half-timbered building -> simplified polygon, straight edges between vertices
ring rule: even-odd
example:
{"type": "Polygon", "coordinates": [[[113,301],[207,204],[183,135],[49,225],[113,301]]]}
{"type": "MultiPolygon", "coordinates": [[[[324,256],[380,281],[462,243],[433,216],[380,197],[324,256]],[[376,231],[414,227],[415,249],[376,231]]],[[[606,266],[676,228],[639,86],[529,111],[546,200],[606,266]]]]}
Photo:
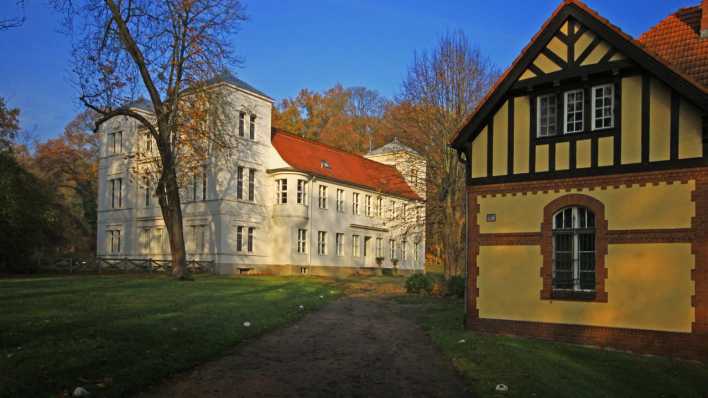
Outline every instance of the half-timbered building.
{"type": "Polygon", "coordinates": [[[466,323],[469,328],[487,332],[522,335],[685,357],[708,357],[708,166],[706,159],[708,97],[708,2],[676,12],[636,40],[579,1],[566,0],[559,6],[459,130],[452,143],[467,167],[468,202],[468,257],[466,323]]]}

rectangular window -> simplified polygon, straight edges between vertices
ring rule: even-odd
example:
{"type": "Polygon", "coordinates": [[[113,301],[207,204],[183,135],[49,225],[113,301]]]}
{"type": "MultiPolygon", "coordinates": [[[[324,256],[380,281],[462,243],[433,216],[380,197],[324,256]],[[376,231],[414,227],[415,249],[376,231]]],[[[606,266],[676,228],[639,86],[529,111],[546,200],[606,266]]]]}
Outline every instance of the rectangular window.
{"type": "Polygon", "coordinates": [[[405,262],[407,259],[407,252],[408,248],[406,239],[401,242],[401,246],[400,248],[401,252],[400,259],[405,262]]]}
{"type": "Polygon", "coordinates": [[[237,252],[242,252],[243,250],[243,231],[244,227],[242,226],[238,226],[237,228],[236,241],[236,248],[237,252]]]}
{"type": "Polygon", "coordinates": [[[249,169],[248,188],[248,200],[252,202],[256,201],[255,200],[255,176],[256,170],[251,168],[249,169]]]}
{"type": "Polygon", "coordinates": [[[360,257],[361,255],[360,236],[358,235],[353,235],[352,238],[352,256],[355,257],[360,257]]]}
{"type": "Polygon", "coordinates": [[[365,198],[365,212],[366,216],[371,217],[372,217],[372,200],[371,195],[366,195],[365,198]]]}
{"type": "Polygon", "coordinates": [[[553,136],[557,135],[557,98],[555,94],[548,94],[537,97],[537,136],[542,137],[553,136]]]}
{"type": "Polygon", "coordinates": [[[146,131],[140,131],[138,134],[141,139],[142,139],[142,143],[141,147],[144,155],[148,155],[152,154],[152,145],[153,139],[148,130],[144,130],[146,131]]]}
{"type": "Polygon", "coordinates": [[[340,233],[336,233],[336,255],[339,256],[343,256],[344,254],[343,250],[344,238],[344,234],[340,233]]]}
{"type": "Polygon", "coordinates": [[[249,227],[248,230],[248,241],[247,250],[249,253],[253,253],[254,249],[254,240],[255,228],[253,227],[249,227]]]}
{"type": "Polygon", "coordinates": [[[389,240],[389,246],[390,258],[393,259],[397,258],[396,255],[396,247],[395,240],[389,240]]]}
{"type": "Polygon", "coordinates": [[[287,202],[287,179],[278,179],[277,181],[276,179],[277,189],[277,203],[280,204],[286,204],[287,202]]]}
{"type": "Polygon", "coordinates": [[[376,200],[375,211],[375,215],[380,218],[382,216],[383,212],[383,199],[380,197],[379,196],[376,200]]]}
{"type": "Polygon", "coordinates": [[[298,229],[297,236],[297,252],[300,253],[306,253],[307,231],[306,229],[298,229]]]}
{"type": "Polygon", "coordinates": [[[237,170],[237,199],[243,199],[244,171],[244,167],[238,165],[237,170]]]}
{"type": "Polygon", "coordinates": [[[401,219],[405,221],[406,220],[407,212],[407,204],[403,203],[400,208],[401,214],[401,219]]]}
{"type": "Polygon", "coordinates": [[[420,255],[420,244],[419,242],[415,242],[414,245],[414,260],[417,265],[419,263],[420,255]]]}
{"type": "Polygon", "coordinates": [[[194,225],[189,228],[191,228],[191,232],[193,247],[193,253],[204,253],[206,248],[206,225],[194,225]]]}
{"type": "Polygon", "coordinates": [[[111,254],[119,254],[121,247],[121,231],[117,229],[115,230],[107,230],[108,246],[108,252],[111,254]]]}
{"type": "Polygon", "coordinates": [[[154,228],[152,231],[151,241],[150,246],[151,244],[151,252],[154,253],[159,254],[163,253],[165,245],[165,241],[162,240],[164,239],[163,234],[163,228],[154,228]]]}
{"type": "Polygon", "coordinates": [[[200,201],[206,200],[207,176],[206,169],[202,169],[201,173],[197,173],[193,174],[192,179],[192,187],[191,197],[193,201],[200,201]]]}
{"type": "Polygon", "coordinates": [[[249,132],[249,137],[251,140],[255,140],[256,126],[256,115],[250,115],[249,132]]]}
{"type": "Polygon", "coordinates": [[[122,153],[122,131],[116,131],[108,134],[108,154],[118,154],[122,153]]]}
{"type": "Polygon", "coordinates": [[[150,253],[150,245],[151,229],[149,228],[142,228],[140,232],[139,240],[140,250],[141,254],[146,255],[150,253]]]}
{"type": "Polygon", "coordinates": [[[246,115],[245,112],[240,112],[239,115],[239,135],[240,137],[244,137],[245,135],[245,119],[246,115]]]}
{"type": "Polygon", "coordinates": [[[359,193],[353,193],[352,196],[352,214],[357,215],[361,214],[360,213],[359,208],[359,193]]]}
{"type": "Polygon", "coordinates": [[[395,213],[396,205],[395,201],[391,200],[389,203],[389,212],[388,216],[389,220],[393,220],[395,217],[395,213]]]}
{"type": "Polygon", "coordinates": [[[344,191],[341,189],[337,189],[337,196],[336,200],[337,200],[336,206],[338,212],[344,212],[344,191]]]}
{"type": "Polygon", "coordinates": [[[384,257],[383,248],[383,242],[382,238],[376,238],[376,245],[375,249],[376,257],[378,258],[382,258],[384,257]]]}
{"type": "Polygon", "coordinates": [[[369,255],[369,252],[371,237],[367,236],[364,239],[363,252],[363,256],[366,257],[369,255]]]}
{"type": "Polygon", "coordinates": [[[327,233],[324,231],[318,231],[318,247],[317,249],[318,255],[323,256],[327,254],[327,233]]]}
{"type": "Polygon", "coordinates": [[[122,178],[116,178],[109,180],[110,186],[111,204],[111,208],[115,209],[122,208],[122,178]]]}
{"type": "Polygon", "coordinates": [[[152,193],[150,181],[150,179],[147,175],[145,178],[144,176],[144,203],[146,208],[151,206],[150,205],[152,193]]]}
{"type": "Polygon", "coordinates": [[[319,185],[319,201],[318,199],[320,209],[327,209],[327,186],[321,185],[319,185]]]}
{"type": "Polygon", "coordinates": [[[578,89],[565,92],[564,95],[564,106],[565,110],[564,115],[564,134],[582,132],[584,129],[584,93],[583,89],[578,89]]]}
{"type": "Polygon", "coordinates": [[[306,195],[307,197],[306,189],[307,191],[307,181],[305,180],[298,180],[297,185],[297,203],[300,204],[306,205],[307,200],[306,195]]]}
{"type": "Polygon", "coordinates": [[[606,85],[596,86],[592,88],[592,129],[595,130],[615,127],[614,126],[614,87],[611,83],[606,85]]]}

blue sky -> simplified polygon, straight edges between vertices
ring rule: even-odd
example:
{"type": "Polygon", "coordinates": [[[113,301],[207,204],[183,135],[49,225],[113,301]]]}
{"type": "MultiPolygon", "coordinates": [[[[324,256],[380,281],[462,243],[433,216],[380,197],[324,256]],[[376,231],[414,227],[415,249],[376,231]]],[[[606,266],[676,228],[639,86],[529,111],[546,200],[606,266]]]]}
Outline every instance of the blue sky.
{"type": "MultiPolygon", "coordinates": [[[[276,99],[294,96],[302,88],[323,90],[339,82],[346,86],[363,85],[392,98],[397,92],[415,50],[430,49],[442,33],[459,29],[465,31],[469,37],[494,64],[503,69],[511,62],[561,0],[515,0],[493,1],[469,0],[244,0],[250,19],[233,38],[233,44],[245,62],[236,72],[238,76],[276,99]]],[[[71,85],[70,38],[60,33],[59,17],[48,7],[47,0],[27,0],[27,21],[22,27],[0,33],[0,54],[5,54],[0,64],[0,94],[11,106],[21,108],[21,125],[36,137],[47,138],[60,134],[67,122],[81,109],[77,101],[77,90],[71,85]]],[[[697,4],[700,0],[585,0],[588,5],[635,37],[678,8],[697,4]]],[[[15,1],[0,0],[0,16],[12,15],[15,1]]]]}

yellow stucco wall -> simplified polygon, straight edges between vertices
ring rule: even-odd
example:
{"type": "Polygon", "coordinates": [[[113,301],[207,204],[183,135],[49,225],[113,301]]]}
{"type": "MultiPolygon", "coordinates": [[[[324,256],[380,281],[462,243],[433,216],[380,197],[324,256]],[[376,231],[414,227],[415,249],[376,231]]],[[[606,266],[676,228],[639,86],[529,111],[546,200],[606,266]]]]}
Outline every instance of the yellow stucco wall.
{"type": "Polygon", "coordinates": [[[591,166],[591,140],[587,139],[577,141],[576,146],[576,168],[587,168],[591,166]]]}
{"type": "Polygon", "coordinates": [[[514,100],[514,149],[513,147],[514,157],[513,161],[514,167],[513,173],[525,173],[529,171],[529,151],[530,129],[530,100],[528,96],[516,97],[514,100]]]}
{"type": "Polygon", "coordinates": [[[637,163],[641,162],[641,156],[642,104],[641,98],[642,88],[642,80],[641,76],[628,77],[623,78],[621,84],[622,89],[621,102],[621,162],[622,164],[637,163]]]}
{"type": "Polygon", "coordinates": [[[544,172],[549,170],[549,144],[544,144],[542,145],[535,145],[535,172],[544,172]]]}
{"type": "Polygon", "coordinates": [[[551,200],[570,193],[582,193],[596,198],[604,203],[609,229],[645,229],[668,228],[689,228],[695,212],[695,206],[690,194],[695,188],[695,181],[691,180],[684,184],[677,182],[670,184],[646,185],[642,187],[638,185],[614,187],[609,186],[605,189],[581,190],[576,189],[568,192],[529,193],[523,196],[487,196],[478,198],[480,209],[477,220],[481,233],[536,232],[540,231],[544,208],[551,200]],[[496,222],[487,222],[485,216],[490,213],[496,214],[496,222]]]}
{"type": "Polygon", "coordinates": [[[528,69],[523,72],[524,73],[520,76],[519,80],[523,80],[531,78],[536,77],[535,73],[528,69]]]}
{"type": "Polygon", "coordinates": [[[558,142],[555,147],[555,170],[569,170],[569,162],[570,144],[567,142],[558,142]]]}
{"type": "Polygon", "coordinates": [[[493,117],[493,147],[493,169],[492,171],[494,176],[505,175],[507,174],[508,167],[508,101],[505,101],[504,103],[493,117]]]}
{"type": "Polygon", "coordinates": [[[649,157],[650,161],[658,161],[670,159],[670,155],[671,93],[668,87],[656,79],[651,79],[650,96],[650,125],[649,134],[650,138],[649,148],[649,157]]]}
{"type": "Polygon", "coordinates": [[[545,73],[550,73],[555,72],[561,70],[561,67],[552,61],[547,57],[543,54],[539,54],[533,63],[536,66],[540,69],[545,73]]]}
{"type": "Polygon", "coordinates": [[[487,176],[487,128],[485,127],[475,139],[472,143],[471,150],[472,154],[471,159],[472,160],[471,167],[471,173],[473,178],[487,176]]]}
{"type": "Polygon", "coordinates": [[[610,47],[607,43],[603,41],[598,44],[590,53],[581,64],[582,66],[595,64],[599,62],[604,55],[609,51],[610,47]]]}
{"type": "Polygon", "coordinates": [[[609,166],[613,165],[614,161],[614,147],[613,145],[614,141],[614,137],[602,137],[598,139],[598,166],[609,166]]]}
{"type": "Polygon", "coordinates": [[[542,286],[540,271],[542,259],[539,246],[482,246],[477,259],[479,270],[477,284],[479,291],[477,302],[480,317],[484,318],[641,329],[681,332],[690,332],[695,315],[691,303],[694,287],[690,273],[695,266],[689,243],[674,243],[670,244],[635,244],[609,245],[606,260],[608,272],[606,281],[607,303],[540,300],[542,286]]]}
{"type": "Polygon", "coordinates": [[[588,46],[593,40],[595,36],[593,33],[588,30],[575,42],[574,47],[574,57],[576,61],[582,53],[588,46]]]}
{"type": "Polygon", "coordinates": [[[568,46],[559,39],[555,37],[553,37],[547,46],[548,49],[558,56],[564,61],[567,62],[568,50],[568,46]]]}
{"type": "Polygon", "coordinates": [[[702,139],[702,128],[701,115],[697,108],[687,101],[682,99],[679,108],[679,145],[678,154],[680,159],[699,157],[703,156],[702,139]]]}

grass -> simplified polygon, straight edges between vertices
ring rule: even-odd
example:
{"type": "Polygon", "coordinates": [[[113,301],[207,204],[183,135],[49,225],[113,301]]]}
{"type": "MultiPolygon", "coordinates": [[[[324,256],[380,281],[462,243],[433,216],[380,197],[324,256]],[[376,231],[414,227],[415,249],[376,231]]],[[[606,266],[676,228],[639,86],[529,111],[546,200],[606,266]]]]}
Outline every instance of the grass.
{"type": "Polygon", "coordinates": [[[164,276],[114,276],[97,276],[22,278],[0,280],[0,397],[21,396],[60,396],[72,392],[76,386],[84,386],[95,396],[125,396],[139,391],[171,374],[188,369],[198,363],[222,356],[237,343],[298,319],[307,311],[317,309],[341,293],[329,281],[313,278],[233,278],[213,276],[197,276],[195,282],[176,282],[164,276]],[[244,327],[244,321],[250,321],[251,327],[244,327]]]}
{"type": "Polygon", "coordinates": [[[565,344],[511,337],[480,334],[463,329],[463,301],[456,299],[447,299],[419,296],[404,296],[395,299],[405,307],[404,313],[415,318],[431,337],[433,341],[462,374],[478,397],[632,397],[708,397],[708,367],[695,363],[656,357],[650,357],[565,344]],[[495,392],[495,385],[504,383],[509,387],[508,393],[495,392]]]}

